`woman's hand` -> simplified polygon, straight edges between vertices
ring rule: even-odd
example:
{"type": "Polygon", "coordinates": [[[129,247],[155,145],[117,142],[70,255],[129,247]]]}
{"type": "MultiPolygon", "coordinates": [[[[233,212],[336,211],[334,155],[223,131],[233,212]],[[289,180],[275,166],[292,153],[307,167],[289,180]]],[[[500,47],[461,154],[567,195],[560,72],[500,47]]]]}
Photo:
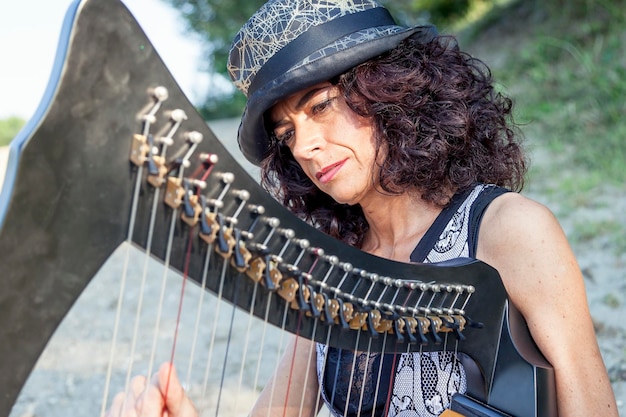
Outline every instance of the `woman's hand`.
{"type": "Polygon", "coordinates": [[[198,414],[192,402],[186,394],[177,376],[173,365],[165,362],[149,382],[145,376],[137,376],[133,378],[127,392],[120,392],[114,399],[113,403],[105,417],[197,417],[198,414]]]}

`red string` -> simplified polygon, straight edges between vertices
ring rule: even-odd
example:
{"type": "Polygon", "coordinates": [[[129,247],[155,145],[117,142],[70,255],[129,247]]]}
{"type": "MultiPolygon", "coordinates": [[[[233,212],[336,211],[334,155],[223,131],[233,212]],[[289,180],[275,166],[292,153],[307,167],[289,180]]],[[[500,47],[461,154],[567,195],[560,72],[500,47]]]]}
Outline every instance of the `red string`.
{"type": "MultiPolygon", "coordinates": [[[[179,329],[182,313],[182,309],[186,284],[187,283],[190,260],[191,255],[192,233],[189,233],[189,239],[184,268],[183,279],[179,301],[173,341],[170,359],[170,363],[173,365],[175,354],[179,329]]],[[[172,370],[174,366],[170,366],[168,373],[164,398],[167,398],[172,370]]]]}
{"type": "MultiPolygon", "coordinates": [[[[170,358],[170,365],[168,373],[164,397],[165,400],[168,394],[175,355],[180,324],[182,313],[182,309],[185,289],[188,278],[192,244],[193,235],[192,230],[194,229],[190,229],[184,266],[183,277],[183,281],[181,286],[181,290],[178,307],[171,353],[170,358]]],[[[207,178],[214,165],[212,163],[206,170],[201,179],[203,181],[207,178]]],[[[198,176],[203,165],[201,164],[192,175],[191,178],[198,176]]],[[[195,194],[199,196],[200,192],[199,188],[195,194]]]]}
{"type": "Polygon", "coordinates": [[[201,178],[200,180],[203,181],[205,181],[207,177],[208,177],[212,170],[214,166],[215,165],[210,165],[212,166],[208,167],[204,174],[201,178]]]}

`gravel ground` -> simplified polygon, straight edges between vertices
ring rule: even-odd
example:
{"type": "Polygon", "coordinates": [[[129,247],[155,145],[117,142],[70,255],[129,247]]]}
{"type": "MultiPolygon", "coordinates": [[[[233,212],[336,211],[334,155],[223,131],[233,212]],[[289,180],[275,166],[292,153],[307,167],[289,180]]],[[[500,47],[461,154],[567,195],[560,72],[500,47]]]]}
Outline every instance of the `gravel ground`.
{"type": "MultiPolygon", "coordinates": [[[[102,404],[105,377],[111,349],[112,327],[115,317],[120,279],[126,254],[130,254],[129,278],[123,310],[132,315],[136,310],[135,302],[139,299],[141,269],[146,257],[131,247],[122,245],[113,255],[94,279],[59,328],[41,357],[10,417],[27,417],[96,416],[102,404]]],[[[253,332],[247,332],[250,325],[247,315],[240,312],[236,314],[233,342],[228,344],[224,326],[217,326],[218,331],[212,331],[215,319],[219,323],[230,321],[231,307],[225,304],[219,305],[211,295],[203,296],[197,287],[191,285],[186,287],[178,340],[193,340],[198,302],[202,298],[202,324],[193,352],[191,343],[177,343],[175,360],[180,376],[192,393],[203,399],[196,401],[206,415],[212,414],[219,400],[220,415],[244,415],[254,397],[255,388],[263,385],[275,363],[285,339],[284,335],[256,320],[251,325],[253,332]],[[247,347],[261,344],[274,346],[272,354],[264,354],[260,361],[263,365],[257,376],[258,351],[252,348],[246,350],[246,366],[234,361],[227,362],[224,393],[205,391],[203,386],[218,386],[226,345],[241,352],[247,347]],[[213,343],[217,352],[210,358],[203,354],[213,343]],[[211,377],[206,378],[203,371],[210,362],[211,377]],[[187,371],[190,363],[194,365],[191,373],[187,371]],[[245,334],[251,334],[249,341],[245,340],[245,334]]],[[[621,411],[625,410],[626,390],[626,324],[624,320],[626,305],[626,256],[614,253],[610,239],[602,236],[574,247],[585,275],[590,306],[596,326],[598,338],[621,411]]],[[[129,320],[121,323],[115,352],[111,391],[116,391],[123,387],[129,365],[129,352],[142,352],[154,344],[159,347],[153,359],[146,355],[136,354],[131,373],[148,373],[152,363],[158,363],[169,359],[172,349],[173,320],[172,313],[178,309],[181,278],[172,274],[163,274],[160,265],[149,260],[149,277],[166,277],[163,319],[156,337],[141,335],[134,349],[131,342],[134,329],[152,329],[158,312],[155,302],[161,295],[161,278],[148,285],[139,321],[129,320]]],[[[552,208],[568,233],[581,220],[603,218],[623,223],[626,210],[626,197],[622,191],[609,189],[598,190],[597,200],[592,207],[566,211],[554,197],[543,195],[540,189],[530,189],[529,195],[552,208]]],[[[212,123],[211,127],[220,138],[234,138],[237,124],[230,120],[212,123]]],[[[5,165],[7,148],[0,150],[0,168],[5,165]]],[[[549,158],[534,158],[535,163],[550,163],[549,158]]]]}

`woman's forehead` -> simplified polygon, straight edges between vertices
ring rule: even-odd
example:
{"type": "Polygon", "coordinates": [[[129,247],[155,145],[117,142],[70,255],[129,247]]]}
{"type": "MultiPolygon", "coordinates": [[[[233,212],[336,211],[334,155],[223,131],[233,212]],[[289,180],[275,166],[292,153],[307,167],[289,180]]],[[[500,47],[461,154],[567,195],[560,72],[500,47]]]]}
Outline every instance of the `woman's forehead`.
{"type": "Polygon", "coordinates": [[[334,87],[330,82],[326,81],[311,86],[301,90],[281,100],[271,107],[269,111],[270,115],[272,115],[272,119],[274,119],[276,115],[288,109],[293,110],[299,110],[313,97],[320,92],[322,92],[334,87]]]}
{"type": "Polygon", "coordinates": [[[301,102],[304,98],[309,97],[313,95],[319,91],[327,89],[333,86],[329,81],[325,81],[313,85],[303,89],[289,96],[280,102],[286,102],[297,103],[301,102]]]}

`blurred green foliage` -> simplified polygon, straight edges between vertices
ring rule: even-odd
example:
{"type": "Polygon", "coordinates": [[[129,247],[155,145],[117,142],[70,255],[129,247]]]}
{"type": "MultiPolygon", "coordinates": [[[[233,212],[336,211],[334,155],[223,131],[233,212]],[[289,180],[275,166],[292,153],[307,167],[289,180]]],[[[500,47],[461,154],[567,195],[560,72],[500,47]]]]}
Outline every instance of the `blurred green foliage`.
{"type": "Polygon", "coordinates": [[[621,256],[626,252],[626,220],[616,207],[626,194],[626,7],[624,0],[553,0],[545,2],[538,0],[520,0],[492,10],[467,31],[470,35],[463,40],[480,57],[485,57],[498,81],[498,87],[514,98],[517,123],[521,123],[531,154],[531,167],[527,190],[556,209],[555,214],[561,219],[569,219],[568,235],[576,251],[584,251],[593,240],[621,256]]]}
{"type": "Polygon", "coordinates": [[[26,120],[16,117],[11,117],[0,120],[0,146],[7,146],[10,142],[17,134],[24,125],[26,120]]]}
{"type": "MultiPolygon", "coordinates": [[[[582,192],[594,188],[588,184],[591,178],[596,183],[626,184],[626,47],[626,8],[623,0],[588,0],[566,1],[556,0],[544,2],[536,0],[516,2],[500,13],[497,22],[502,34],[495,47],[500,46],[498,65],[492,67],[497,79],[516,101],[518,122],[529,125],[526,129],[537,141],[555,153],[567,155],[567,162],[581,175],[575,183],[580,185],[582,192]],[[507,36],[516,42],[506,42],[507,36]],[[511,32],[508,36],[505,27],[511,32]]],[[[487,38],[480,34],[473,42],[481,42],[487,38]]],[[[493,28],[482,33],[493,32],[493,28]]]]}

